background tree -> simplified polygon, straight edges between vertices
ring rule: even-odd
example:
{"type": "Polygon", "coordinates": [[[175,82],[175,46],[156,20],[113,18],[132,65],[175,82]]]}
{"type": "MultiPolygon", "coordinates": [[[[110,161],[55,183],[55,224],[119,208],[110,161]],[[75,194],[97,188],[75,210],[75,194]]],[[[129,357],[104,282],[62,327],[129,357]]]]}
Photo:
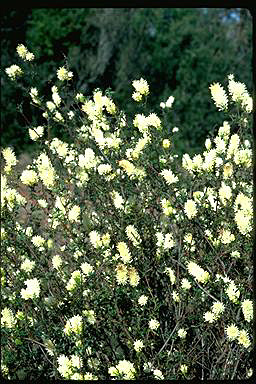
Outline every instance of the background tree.
{"type": "MultiPolygon", "coordinates": [[[[245,83],[251,92],[252,86],[252,23],[248,9],[180,8],[68,8],[54,9],[35,8],[21,11],[7,10],[2,17],[2,69],[10,62],[11,53],[18,43],[23,43],[40,58],[42,78],[38,80],[38,87],[42,89],[49,88],[55,81],[54,63],[58,62],[62,64],[67,56],[70,67],[76,73],[75,82],[77,90],[89,95],[94,88],[111,88],[122,109],[125,105],[128,112],[135,112],[135,105],[131,97],[132,91],[131,80],[143,77],[150,82],[152,91],[147,102],[148,111],[172,95],[176,98],[171,112],[173,125],[169,127],[169,133],[174,126],[181,128],[178,138],[180,152],[196,153],[202,145],[207,134],[217,128],[223,119],[221,115],[216,117],[210,98],[208,87],[212,82],[222,81],[229,73],[234,73],[237,79],[245,83]]],[[[19,95],[2,86],[2,104],[6,105],[2,113],[3,145],[13,145],[17,152],[34,150],[29,144],[29,138],[23,134],[24,118],[18,114],[13,102],[14,97],[19,103],[19,95]]],[[[30,104],[21,107],[27,119],[31,121],[30,104]]],[[[2,75],[2,85],[7,79],[2,75]]]]}

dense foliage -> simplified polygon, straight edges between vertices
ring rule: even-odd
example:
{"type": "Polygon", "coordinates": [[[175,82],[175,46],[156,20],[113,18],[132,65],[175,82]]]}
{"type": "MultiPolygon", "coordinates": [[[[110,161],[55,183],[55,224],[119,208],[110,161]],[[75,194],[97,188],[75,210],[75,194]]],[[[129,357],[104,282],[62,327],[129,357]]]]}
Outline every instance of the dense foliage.
{"type": "MultiPolygon", "coordinates": [[[[37,79],[39,89],[44,93],[49,83],[53,82],[54,65],[67,57],[73,70],[77,88],[90,95],[94,88],[111,88],[115,95],[116,103],[130,113],[135,113],[134,105],[129,101],[129,85],[131,80],[142,77],[149,81],[154,90],[154,94],[148,101],[148,109],[160,110],[159,103],[171,94],[176,98],[175,109],[172,113],[172,123],[180,129],[177,149],[180,154],[185,151],[193,154],[200,149],[209,131],[218,127],[223,116],[216,116],[207,94],[209,85],[214,81],[221,81],[234,70],[239,79],[252,89],[252,25],[250,13],[245,9],[232,9],[132,8],[69,8],[53,9],[35,8],[4,12],[2,19],[2,68],[10,64],[17,39],[26,42],[39,59],[41,77],[37,79]]],[[[22,100],[21,92],[16,92],[6,84],[6,80],[2,76],[2,103],[5,107],[2,112],[3,145],[12,145],[18,154],[23,151],[34,151],[24,132],[27,120],[33,123],[33,114],[29,105],[22,100]],[[13,99],[20,103],[24,116],[18,114],[14,106],[13,99]]]]}
{"type": "Polygon", "coordinates": [[[137,111],[127,113],[118,108],[110,92],[97,89],[89,96],[75,90],[72,68],[67,61],[54,72],[52,82],[44,94],[37,86],[37,57],[23,45],[17,45],[19,60],[5,69],[5,80],[9,87],[17,85],[32,109],[35,123],[25,127],[28,138],[38,146],[29,165],[22,169],[11,146],[1,150],[1,249],[2,253],[1,276],[1,373],[7,379],[63,379],[188,379],[244,379],[252,375],[252,215],[252,153],[250,132],[252,100],[245,85],[229,73],[226,87],[215,81],[208,88],[208,99],[212,98],[216,114],[224,114],[225,118],[212,138],[208,138],[200,152],[192,157],[188,153],[180,157],[175,146],[176,126],[171,131],[175,99],[172,95],[162,100],[160,113],[149,110],[149,101],[154,92],[144,78],[136,79],[129,84],[130,93],[129,100],[137,111]],[[66,135],[68,141],[59,138],[55,133],[66,135]]]}

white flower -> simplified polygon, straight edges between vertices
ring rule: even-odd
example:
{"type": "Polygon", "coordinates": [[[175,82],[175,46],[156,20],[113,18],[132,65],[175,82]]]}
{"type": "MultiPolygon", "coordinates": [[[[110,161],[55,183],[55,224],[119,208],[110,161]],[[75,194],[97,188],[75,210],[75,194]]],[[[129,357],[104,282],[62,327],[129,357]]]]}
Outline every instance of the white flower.
{"type": "Polygon", "coordinates": [[[225,308],[223,304],[224,303],[222,303],[218,301],[216,301],[212,306],[212,308],[211,308],[214,315],[217,317],[222,313],[223,313],[225,308]]]}
{"type": "Polygon", "coordinates": [[[132,83],[132,84],[136,91],[142,95],[148,95],[149,93],[149,87],[147,81],[142,78],[139,80],[134,80],[132,83]]]}
{"type": "Polygon", "coordinates": [[[35,261],[30,261],[29,259],[25,259],[22,264],[21,263],[20,269],[24,270],[26,272],[31,272],[35,266],[35,261]]]}
{"type": "Polygon", "coordinates": [[[149,328],[152,330],[156,330],[160,325],[160,324],[157,320],[153,319],[152,318],[149,322],[149,328]]]}
{"type": "Polygon", "coordinates": [[[31,139],[31,140],[35,141],[41,137],[43,136],[44,132],[44,127],[40,126],[39,126],[35,128],[29,128],[28,132],[31,139]]]}
{"type": "Polygon", "coordinates": [[[24,170],[21,175],[20,178],[23,184],[27,185],[31,185],[35,184],[38,180],[38,176],[36,172],[33,170],[24,170]]]}
{"type": "Polygon", "coordinates": [[[7,74],[11,79],[11,80],[15,80],[17,76],[18,77],[21,76],[23,73],[22,69],[17,65],[13,65],[8,68],[7,67],[5,71],[7,74]]]}
{"type": "Polygon", "coordinates": [[[174,175],[172,171],[166,169],[161,172],[160,171],[160,175],[162,175],[167,183],[168,184],[172,184],[178,181],[178,177],[174,175]]]}
{"type": "Polygon", "coordinates": [[[136,352],[140,352],[144,346],[143,342],[141,340],[137,340],[133,343],[134,347],[134,348],[136,352]]]}
{"type": "Polygon", "coordinates": [[[153,369],[153,374],[156,379],[164,379],[164,377],[161,371],[162,370],[156,369],[154,371],[153,369]]]}
{"type": "Polygon", "coordinates": [[[253,302],[251,300],[247,299],[242,301],[242,309],[245,320],[249,322],[253,319],[253,302]]]}
{"type": "Polygon", "coordinates": [[[183,289],[187,290],[191,288],[191,283],[185,278],[183,278],[181,284],[182,289],[183,289]]]}
{"type": "Polygon", "coordinates": [[[236,339],[239,335],[239,329],[233,324],[225,328],[225,331],[229,340],[231,340],[231,341],[236,339]]]}
{"type": "Polygon", "coordinates": [[[25,281],[25,283],[27,286],[27,288],[21,290],[21,297],[26,300],[27,300],[30,298],[34,298],[39,297],[40,290],[40,286],[39,282],[37,278],[33,278],[35,279],[30,279],[25,281]]]}
{"type": "Polygon", "coordinates": [[[139,305],[143,306],[147,303],[148,299],[148,297],[144,295],[143,295],[139,297],[138,301],[139,305]]]}
{"type": "Polygon", "coordinates": [[[211,92],[212,98],[213,99],[216,106],[219,110],[223,110],[227,109],[228,103],[228,99],[226,93],[223,88],[219,83],[214,83],[209,87],[211,92]]]}
{"type": "Polygon", "coordinates": [[[196,202],[195,204],[194,200],[189,199],[185,204],[184,209],[186,214],[189,219],[190,219],[196,216],[197,212],[196,202]]]}
{"type": "Polygon", "coordinates": [[[26,57],[27,52],[28,52],[26,47],[22,44],[19,44],[16,49],[17,52],[20,58],[25,59],[26,57]]]}
{"type": "Polygon", "coordinates": [[[205,313],[204,314],[204,318],[206,322],[213,323],[215,321],[215,317],[214,313],[213,313],[209,311],[205,313]]]}
{"type": "Polygon", "coordinates": [[[47,201],[43,199],[40,199],[37,201],[39,205],[43,208],[46,208],[48,205],[47,201]]]}
{"type": "Polygon", "coordinates": [[[80,214],[80,207],[76,205],[74,205],[71,209],[68,214],[68,219],[69,217],[70,222],[77,222],[80,214]]]}
{"type": "Polygon", "coordinates": [[[174,97],[172,96],[170,96],[166,102],[165,105],[166,107],[171,108],[174,101],[174,97]]]}
{"type": "Polygon", "coordinates": [[[57,269],[61,266],[63,262],[60,256],[59,255],[55,255],[54,257],[53,255],[52,262],[53,266],[56,270],[57,269]]]}
{"type": "Polygon", "coordinates": [[[187,331],[182,328],[181,327],[178,331],[178,335],[181,339],[186,337],[187,333],[187,331]]]}
{"type": "Polygon", "coordinates": [[[92,272],[93,272],[93,268],[89,263],[85,262],[82,265],[81,263],[81,268],[84,274],[87,276],[92,272]]]}
{"type": "Polygon", "coordinates": [[[32,238],[32,243],[37,247],[42,247],[45,242],[45,239],[39,235],[37,235],[32,238]]]}
{"type": "Polygon", "coordinates": [[[73,73],[68,71],[65,67],[60,67],[57,71],[57,75],[58,79],[62,81],[66,80],[70,80],[73,76],[73,73]]]}
{"type": "Polygon", "coordinates": [[[165,271],[169,276],[171,283],[172,284],[174,284],[176,280],[176,278],[174,272],[171,268],[167,267],[166,266],[165,271]]]}
{"type": "Polygon", "coordinates": [[[5,307],[1,312],[1,327],[12,328],[15,326],[16,321],[14,316],[12,312],[9,308],[5,307]]]}

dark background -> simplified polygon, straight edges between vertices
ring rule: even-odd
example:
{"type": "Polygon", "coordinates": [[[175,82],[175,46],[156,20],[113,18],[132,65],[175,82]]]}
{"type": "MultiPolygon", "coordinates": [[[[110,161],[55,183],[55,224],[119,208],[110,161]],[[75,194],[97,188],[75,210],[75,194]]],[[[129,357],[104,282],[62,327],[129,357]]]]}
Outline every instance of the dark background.
{"type": "Polygon", "coordinates": [[[20,42],[36,55],[36,61],[40,76],[36,85],[41,93],[45,93],[48,84],[55,82],[57,69],[64,64],[67,57],[70,68],[74,73],[74,88],[88,96],[97,87],[104,89],[111,88],[114,92],[113,98],[121,108],[132,114],[138,113],[137,105],[131,97],[133,90],[131,84],[132,80],[142,77],[149,81],[150,93],[148,100],[148,111],[157,112],[161,117],[159,104],[171,95],[175,97],[173,107],[170,111],[171,128],[178,126],[180,130],[178,140],[179,152],[192,154],[200,150],[208,133],[214,133],[225,118],[224,114],[217,111],[211,99],[209,85],[213,82],[219,82],[225,86],[228,74],[233,73],[236,80],[245,83],[250,93],[252,92],[252,18],[249,10],[233,8],[54,8],[23,8],[17,9],[3,9],[1,20],[1,114],[2,146],[12,146],[17,154],[33,151],[33,144],[29,138],[26,127],[28,122],[37,125],[41,124],[34,115],[34,110],[24,98],[24,94],[13,86],[4,72],[5,68],[20,61],[15,49],[20,42]],[[24,116],[17,111],[19,104],[24,116]]]}

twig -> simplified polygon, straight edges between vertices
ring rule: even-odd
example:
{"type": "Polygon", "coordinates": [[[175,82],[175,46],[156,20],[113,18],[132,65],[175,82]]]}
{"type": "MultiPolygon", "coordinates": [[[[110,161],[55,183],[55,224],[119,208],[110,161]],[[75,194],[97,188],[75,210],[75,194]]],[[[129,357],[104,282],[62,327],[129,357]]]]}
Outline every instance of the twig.
{"type": "Polygon", "coordinates": [[[44,355],[48,362],[52,365],[57,369],[57,366],[52,363],[45,354],[44,349],[43,351],[42,347],[46,348],[47,347],[43,344],[35,340],[33,340],[29,338],[24,337],[24,341],[25,340],[35,343],[39,345],[44,355]]]}
{"type": "Polygon", "coordinates": [[[159,351],[155,356],[153,360],[153,362],[156,358],[162,351],[165,347],[169,341],[175,330],[178,324],[177,322],[172,332],[168,338],[165,342],[164,344],[159,351]]]}
{"type": "Polygon", "coordinates": [[[242,354],[240,354],[239,358],[238,358],[235,366],[234,371],[232,375],[231,380],[233,380],[237,369],[238,365],[240,361],[240,358],[242,354]]]}
{"type": "MultiPolygon", "coordinates": [[[[204,380],[204,354],[202,354],[202,373],[201,380],[204,380]]],[[[203,336],[201,338],[202,350],[203,352],[204,345],[203,336]]]]}
{"type": "MultiPolygon", "coordinates": [[[[216,301],[218,301],[217,299],[208,292],[195,280],[194,280],[198,287],[204,291],[207,295],[216,301]]],[[[186,270],[186,268],[183,264],[176,260],[171,257],[170,257],[171,259],[181,266],[186,270]]]]}

